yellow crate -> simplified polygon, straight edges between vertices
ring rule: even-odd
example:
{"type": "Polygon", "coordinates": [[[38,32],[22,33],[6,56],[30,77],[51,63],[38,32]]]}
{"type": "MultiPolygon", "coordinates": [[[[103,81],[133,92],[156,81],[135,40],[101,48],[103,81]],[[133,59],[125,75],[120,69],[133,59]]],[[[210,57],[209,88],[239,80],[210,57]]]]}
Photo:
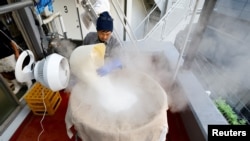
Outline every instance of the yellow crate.
{"type": "Polygon", "coordinates": [[[59,91],[57,91],[55,92],[43,86],[38,82],[37,81],[27,93],[24,98],[26,101],[29,107],[35,115],[43,115],[45,111],[45,105],[46,107],[46,115],[53,115],[59,106],[61,102],[62,99],[60,95],[59,91]]]}

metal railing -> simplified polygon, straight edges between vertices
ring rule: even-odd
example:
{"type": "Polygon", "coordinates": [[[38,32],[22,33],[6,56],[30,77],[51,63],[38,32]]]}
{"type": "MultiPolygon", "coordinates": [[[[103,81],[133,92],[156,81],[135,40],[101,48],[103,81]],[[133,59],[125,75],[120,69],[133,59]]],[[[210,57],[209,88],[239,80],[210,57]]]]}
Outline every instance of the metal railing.
{"type": "MultiPolygon", "coordinates": [[[[152,30],[149,30],[141,40],[146,40],[154,35],[155,31],[156,32],[161,36],[156,37],[160,40],[164,40],[171,32],[171,31],[175,30],[178,25],[188,16],[190,12],[189,11],[191,10],[189,6],[192,0],[177,0],[167,11],[160,19],[159,21],[155,23],[151,29],[152,30]]],[[[149,19],[149,14],[147,17],[146,16],[144,20],[145,22],[148,17],[149,19]]],[[[149,13],[151,14],[155,11],[153,11],[149,13]]]]}
{"type": "MultiPolygon", "coordinates": [[[[114,35],[117,37],[121,44],[123,44],[124,40],[123,38],[126,33],[128,35],[130,41],[136,46],[136,42],[146,40],[154,35],[155,31],[159,35],[161,35],[156,37],[160,40],[164,40],[167,36],[168,37],[171,32],[176,29],[177,25],[179,25],[190,13],[194,13],[192,11],[191,5],[196,3],[192,0],[178,0],[173,3],[169,4],[170,5],[171,5],[169,9],[166,9],[166,12],[162,11],[164,13],[163,16],[159,17],[159,21],[152,21],[152,16],[156,13],[158,9],[158,5],[163,4],[164,4],[164,1],[162,0],[157,1],[157,3],[153,5],[153,6],[149,12],[139,24],[134,28],[132,28],[130,24],[131,24],[124,13],[118,0],[110,0],[111,7],[116,11],[112,14],[116,14],[118,18],[120,23],[123,27],[125,33],[120,34],[114,28],[114,35]],[[143,36],[141,37],[136,36],[137,31],[141,30],[139,29],[143,29],[143,36]]],[[[82,4],[83,8],[87,9],[87,10],[93,19],[92,20],[94,25],[97,17],[97,15],[94,10],[93,6],[95,1],[91,0],[82,0],[82,4]]],[[[145,3],[142,4],[145,5],[145,3]]]]}

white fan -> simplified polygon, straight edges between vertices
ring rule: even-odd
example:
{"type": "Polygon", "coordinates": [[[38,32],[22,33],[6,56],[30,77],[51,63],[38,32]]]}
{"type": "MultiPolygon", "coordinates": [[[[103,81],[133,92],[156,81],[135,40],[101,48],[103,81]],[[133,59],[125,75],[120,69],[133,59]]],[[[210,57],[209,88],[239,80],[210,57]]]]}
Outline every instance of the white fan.
{"type": "Polygon", "coordinates": [[[18,58],[15,69],[15,74],[17,81],[22,82],[26,82],[34,79],[39,82],[46,87],[54,91],[57,91],[66,88],[68,84],[70,75],[70,70],[68,60],[64,57],[58,54],[54,53],[39,61],[35,62],[34,56],[32,52],[30,50],[26,50],[22,52],[18,58]],[[24,61],[27,60],[28,56],[30,58],[29,62],[26,66],[22,66],[24,65],[24,61]]]}

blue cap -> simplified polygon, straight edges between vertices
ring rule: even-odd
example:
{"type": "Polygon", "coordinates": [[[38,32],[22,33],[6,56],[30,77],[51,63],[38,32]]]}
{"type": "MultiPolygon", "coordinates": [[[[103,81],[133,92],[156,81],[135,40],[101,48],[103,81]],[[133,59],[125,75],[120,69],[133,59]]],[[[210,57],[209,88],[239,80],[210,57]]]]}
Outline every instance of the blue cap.
{"type": "Polygon", "coordinates": [[[106,12],[101,13],[97,20],[96,28],[97,30],[98,31],[102,30],[107,31],[111,31],[112,33],[113,29],[113,20],[109,13],[105,11],[106,12]]]}

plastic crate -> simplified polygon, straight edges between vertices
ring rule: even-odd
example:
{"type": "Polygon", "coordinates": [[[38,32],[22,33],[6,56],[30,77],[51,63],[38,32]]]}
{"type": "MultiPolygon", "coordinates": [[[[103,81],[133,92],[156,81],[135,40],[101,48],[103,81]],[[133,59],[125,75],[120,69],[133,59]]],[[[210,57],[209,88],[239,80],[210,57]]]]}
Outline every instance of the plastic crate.
{"type": "Polygon", "coordinates": [[[62,99],[60,95],[59,91],[57,91],[55,92],[45,87],[38,82],[37,81],[27,93],[24,98],[26,101],[29,107],[35,115],[43,115],[44,113],[47,115],[53,115],[56,111],[60,104],[62,99]],[[46,110],[45,108],[44,104],[46,105],[46,110]]]}

